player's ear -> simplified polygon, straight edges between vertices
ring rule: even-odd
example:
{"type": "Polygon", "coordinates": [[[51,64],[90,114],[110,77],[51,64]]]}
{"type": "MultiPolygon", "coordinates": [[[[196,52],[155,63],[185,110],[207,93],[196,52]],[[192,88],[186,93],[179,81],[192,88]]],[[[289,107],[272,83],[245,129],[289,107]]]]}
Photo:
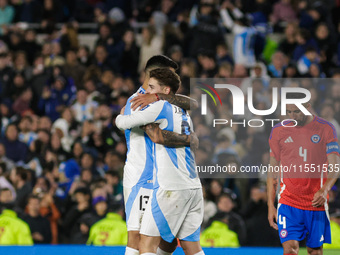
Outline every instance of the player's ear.
{"type": "Polygon", "coordinates": [[[170,94],[170,87],[166,86],[165,86],[163,90],[164,92],[164,94],[170,94]]]}

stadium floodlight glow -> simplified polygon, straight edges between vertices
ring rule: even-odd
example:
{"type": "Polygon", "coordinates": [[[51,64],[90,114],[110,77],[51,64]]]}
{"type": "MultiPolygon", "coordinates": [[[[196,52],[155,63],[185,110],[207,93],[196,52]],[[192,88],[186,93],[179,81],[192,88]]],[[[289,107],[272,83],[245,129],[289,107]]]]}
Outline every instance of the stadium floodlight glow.
{"type": "MultiPolygon", "coordinates": [[[[311,95],[310,91],[304,88],[281,88],[281,115],[286,115],[286,104],[293,104],[297,106],[305,115],[313,115],[302,105],[307,102],[311,99],[311,95]],[[305,95],[305,97],[300,99],[287,99],[287,93],[301,93],[305,95]]],[[[224,88],[228,89],[231,93],[233,100],[233,115],[244,115],[245,113],[244,107],[245,97],[243,91],[238,87],[234,85],[230,84],[215,84],[213,88],[220,89],[224,88]]],[[[249,110],[252,114],[260,116],[264,116],[269,115],[275,112],[277,108],[278,104],[278,88],[272,88],[272,105],[270,109],[264,110],[258,110],[254,108],[253,101],[253,89],[251,86],[248,90],[248,98],[247,102],[249,110]]],[[[202,94],[201,99],[202,106],[201,111],[202,116],[207,114],[207,99],[206,95],[202,94]]]]}

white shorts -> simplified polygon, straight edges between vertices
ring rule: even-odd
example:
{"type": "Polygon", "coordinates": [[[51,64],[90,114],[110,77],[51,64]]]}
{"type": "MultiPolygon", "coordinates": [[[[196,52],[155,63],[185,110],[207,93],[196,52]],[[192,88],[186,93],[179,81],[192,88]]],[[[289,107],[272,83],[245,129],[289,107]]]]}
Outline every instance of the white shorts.
{"type": "Polygon", "coordinates": [[[142,219],[151,195],[153,190],[151,189],[147,189],[137,185],[135,187],[129,188],[124,187],[123,191],[124,193],[124,198],[126,218],[127,231],[140,231],[142,219]]]}
{"type": "Polygon", "coordinates": [[[200,227],[202,223],[204,209],[202,189],[179,190],[177,191],[166,191],[159,188],[153,191],[151,199],[151,203],[149,202],[144,215],[140,232],[141,234],[149,236],[161,236],[166,241],[171,243],[175,237],[181,240],[194,242],[199,241],[200,233],[200,227]]]}

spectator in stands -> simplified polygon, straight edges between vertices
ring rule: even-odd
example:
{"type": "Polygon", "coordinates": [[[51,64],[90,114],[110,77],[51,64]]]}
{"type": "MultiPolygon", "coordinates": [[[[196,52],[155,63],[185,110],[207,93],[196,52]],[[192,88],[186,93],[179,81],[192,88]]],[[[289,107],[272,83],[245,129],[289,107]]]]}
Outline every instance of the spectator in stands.
{"type": "Polygon", "coordinates": [[[297,68],[301,76],[305,75],[310,72],[310,67],[313,65],[318,65],[320,61],[319,56],[315,49],[313,48],[307,48],[304,55],[297,61],[297,68]]]}
{"type": "Polygon", "coordinates": [[[77,56],[79,63],[87,67],[91,64],[90,55],[90,51],[88,47],[84,45],[83,45],[81,46],[80,46],[77,52],[77,56]]]}
{"type": "Polygon", "coordinates": [[[272,25],[277,25],[277,31],[281,32],[286,25],[287,22],[293,22],[297,20],[297,15],[292,5],[291,0],[280,0],[280,1],[276,3],[273,7],[273,12],[270,17],[270,21],[274,24],[272,25]]]}
{"type": "Polygon", "coordinates": [[[71,146],[73,143],[73,138],[70,133],[71,126],[73,121],[73,116],[72,112],[70,108],[64,108],[61,115],[61,118],[57,119],[54,123],[51,130],[53,135],[55,132],[58,136],[61,142],[62,147],[66,152],[70,152],[71,150],[71,146]]]}
{"type": "Polygon", "coordinates": [[[217,210],[217,207],[215,203],[207,199],[207,193],[205,187],[203,186],[202,188],[204,200],[204,216],[202,226],[203,230],[204,229],[206,225],[209,221],[211,217],[212,217],[216,214],[217,210]]]}
{"type": "Polygon", "coordinates": [[[244,207],[241,212],[242,216],[244,217],[247,230],[247,246],[276,246],[280,245],[279,238],[275,236],[276,232],[266,223],[267,219],[267,213],[266,213],[268,209],[267,204],[267,197],[266,188],[260,185],[256,185],[251,188],[250,195],[250,199],[244,207]]]}
{"type": "Polygon", "coordinates": [[[305,53],[308,47],[312,47],[318,51],[318,47],[316,41],[312,38],[310,33],[308,30],[302,29],[300,28],[297,33],[296,36],[296,40],[298,44],[295,48],[293,52],[292,59],[294,61],[298,61],[305,53]]]}
{"type": "Polygon", "coordinates": [[[296,23],[295,22],[291,22],[290,24],[289,22],[285,28],[284,33],[285,37],[284,38],[280,43],[278,48],[280,50],[278,51],[284,52],[287,56],[291,58],[294,50],[297,45],[296,36],[296,35],[298,28],[296,23]]]}
{"type": "Polygon", "coordinates": [[[121,66],[121,71],[124,76],[134,77],[133,78],[137,77],[137,71],[139,58],[139,54],[140,50],[136,42],[135,35],[132,29],[127,29],[124,34],[122,39],[124,43],[124,50],[123,55],[122,55],[120,64],[121,66]]]}
{"type": "Polygon", "coordinates": [[[185,36],[184,41],[190,57],[196,57],[198,53],[201,49],[213,51],[215,55],[216,47],[219,43],[224,43],[223,33],[218,23],[218,13],[216,9],[215,2],[212,0],[201,0],[197,10],[193,9],[191,13],[191,23],[192,27],[185,36]],[[210,40],[205,40],[202,38],[210,38],[210,40]]]}
{"type": "Polygon", "coordinates": [[[10,175],[10,179],[14,186],[16,190],[17,198],[16,196],[15,204],[19,209],[24,210],[25,206],[26,206],[27,200],[30,195],[32,191],[32,188],[31,183],[29,179],[29,174],[28,170],[27,170],[22,167],[16,167],[11,170],[10,175]]]}
{"type": "Polygon", "coordinates": [[[57,132],[55,133],[53,133],[51,137],[50,146],[51,151],[55,153],[57,156],[58,162],[62,162],[65,161],[70,158],[70,153],[66,152],[63,148],[61,142],[61,140],[57,132]]]}
{"type": "Polygon", "coordinates": [[[42,23],[42,26],[45,27],[51,24],[54,24],[58,22],[62,21],[62,10],[59,1],[49,0],[44,0],[43,3],[42,23]]]}
{"type": "Polygon", "coordinates": [[[40,200],[38,197],[34,196],[30,196],[28,199],[27,208],[27,213],[23,218],[28,224],[30,228],[32,236],[32,238],[35,244],[46,244],[51,243],[51,231],[50,224],[47,218],[41,216],[40,213],[40,200]]]}
{"type": "Polygon", "coordinates": [[[27,81],[26,81],[24,76],[20,73],[15,73],[14,77],[13,75],[13,79],[11,82],[4,92],[4,96],[14,101],[26,90],[28,86],[27,81]]]}
{"type": "Polygon", "coordinates": [[[1,52],[0,55],[0,88],[1,98],[5,97],[4,96],[3,93],[6,91],[10,84],[12,77],[13,73],[13,69],[7,64],[9,64],[8,61],[7,52],[1,52]]]}
{"type": "Polygon", "coordinates": [[[0,35],[2,35],[6,33],[7,31],[7,26],[10,25],[14,17],[14,9],[12,6],[8,5],[8,0],[0,0],[0,35]]]}
{"type": "Polygon", "coordinates": [[[71,77],[74,81],[76,87],[78,88],[82,88],[83,86],[83,77],[85,73],[86,67],[81,64],[78,62],[76,52],[76,51],[71,49],[66,52],[66,62],[64,66],[65,74],[66,76],[71,77]]]}
{"type": "MultiPolygon", "coordinates": [[[[240,245],[242,246],[246,244],[247,238],[246,226],[245,223],[240,215],[232,211],[234,210],[235,204],[230,194],[226,193],[224,193],[218,198],[217,205],[218,211],[214,217],[209,222],[213,222],[217,219],[219,219],[227,217],[228,219],[228,225],[229,229],[233,231],[237,234],[240,245]]],[[[212,224],[208,224],[209,227],[212,224]]]]}
{"type": "MultiPolygon", "coordinates": [[[[52,189],[52,192],[45,194],[44,195],[41,200],[40,205],[40,215],[47,218],[50,224],[52,240],[51,238],[51,244],[57,244],[58,242],[58,222],[61,217],[61,214],[55,203],[52,195],[50,194],[54,191],[52,189]]],[[[37,180],[43,180],[47,183],[47,179],[43,179],[41,178],[37,180]]]]}
{"type": "Polygon", "coordinates": [[[100,44],[101,45],[96,46],[95,50],[94,59],[94,65],[96,66],[102,71],[108,70],[112,68],[112,66],[109,59],[108,58],[108,54],[107,50],[105,46],[100,44]]]}
{"type": "Polygon", "coordinates": [[[15,191],[13,187],[11,187],[11,185],[7,180],[8,185],[4,182],[4,178],[6,182],[6,180],[2,175],[0,178],[0,213],[5,209],[13,209],[13,206],[15,198],[14,199],[13,194],[15,194],[15,191]],[[9,187],[6,187],[7,186],[9,187]]]}
{"type": "Polygon", "coordinates": [[[92,120],[94,115],[95,108],[97,107],[97,103],[93,102],[89,97],[90,100],[88,100],[88,94],[86,90],[79,89],[77,92],[77,98],[75,102],[72,106],[73,116],[74,114],[75,118],[78,122],[82,122],[86,120],[92,120]]]}
{"type": "Polygon", "coordinates": [[[75,87],[71,84],[62,76],[57,76],[52,84],[51,88],[44,87],[42,97],[39,102],[39,106],[40,110],[44,112],[53,122],[59,117],[61,112],[63,111],[65,107],[69,105],[75,97],[75,87]]]}
{"type": "Polygon", "coordinates": [[[0,162],[5,164],[5,169],[3,169],[4,172],[9,171],[15,166],[15,163],[10,159],[6,157],[6,148],[4,144],[2,143],[0,143],[0,162]]]}
{"type": "Polygon", "coordinates": [[[41,21],[43,9],[41,4],[39,1],[29,0],[24,0],[21,4],[20,8],[19,9],[19,20],[22,22],[34,23],[38,23],[41,21]]]}
{"type": "Polygon", "coordinates": [[[28,87],[18,95],[18,98],[16,98],[12,106],[13,112],[17,114],[22,115],[28,112],[31,112],[31,106],[33,98],[33,94],[31,88],[28,87]]]}
{"type": "Polygon", "coordinates": [[[200,77],[207,77],[205,78],[211,77],[215,77],[215,76],[217,73],[218,72],[217,65],[214,53],[211,51],[200,51],[198,55],[199,70],[198,72],[200,77]]]}
{"type": "Polygon", "coordinates": [[[268,73],[270,77],[275,78],[280,78],[283,76],[283,72],[286,65],[286,61],[285,56],[282,52],[276,52],[272,57],[272,61],[268,66],[268,73]]]}
{"type": "Polygon", "coordinates": [[[90,213],[90,193],[88,189],[89,188],[82,187],[84,188],[77,188],[74,192],[73,194],[70,194],[73,198],[75,200],[76,204],[69,209],[65,214],[62,225],[64,229],[63,233],[65,233],[69,239],[70,238],[71,238],[81,231],[79,219],[81,219],[84,214],[90,213]]]}
{"type": "Polygon", "coordinates": [[[140,53],[138,71],[141,72],[145,69],[144,68],[146,63],[149,58],[155,55],[162,54],[162,38],[158,35],[156,33],[155,27],[150,25],[142,29],[142,41],[140,47],[140,53]]]}
{"type": "Polygon", "coordinates": [[[334,51],[336,51],[336,40],[334,36],[332,36],[328,27],[327,24],[322,22],[318,24],[315,30],[315,37],[318,47],[320,50],[320,66],[321,64],[323,70],[328,70],[334,65],[332,61],[333,55],[334,55],[334,51]]]}
{"type": "Polygon", "coordinates": [[[28,150],[28,147],[18,139],[18,129],[16,125],[14,124],[9,124],[6,129],[5,136],[2,140],[3,145],[4,144],[6,151],[6,157],[15,162],[25,162],[28,150]],[[20,151],[20,153],[17,152],[20,151]]]}
{"type": "Polygon", "coordinates": [[[118,172],[123,168],[123,164],[121,162],[120,155],[116,152],[113,150],[111,150],[107,152],[104,159],[105,164],[104,167],[104,171],[107,172],[111,171],[118,172]]]}

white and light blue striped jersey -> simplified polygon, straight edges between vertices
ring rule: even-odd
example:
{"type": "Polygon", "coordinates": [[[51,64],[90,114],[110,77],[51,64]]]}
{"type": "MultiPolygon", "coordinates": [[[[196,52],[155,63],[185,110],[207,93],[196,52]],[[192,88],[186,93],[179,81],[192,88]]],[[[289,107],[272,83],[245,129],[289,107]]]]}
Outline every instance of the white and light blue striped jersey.
{"type": "MultiPolygon", "coordinates": [[[[189,147],[170,148],[159,144],[155,144],[154,147],[155,168],[154,173],[154,188],[160,187],[165,190],[181,190],[201,188],[201,184],[196,169],[194,155],[189,147]]],[[[161,129],[184,134],[190,134],[192,127],[192,123],[189,115],[184,110],[165,101],[161,100],[149,105],[149,106],[141,111],[131,113],[131,115],[119,115],[116,120],[117,125],[119,128],[126,129],[137,127],[155,122],[160,124],[161,129]]]]}
{"type": "MultiPolygon", "coordinates": [[[[144,188],[153,189],[152,179],[153,181],[153,167],[154,163],[153,158],[153,143],[149,137],[138,126],[133,128],[127,128],[129,129],[122,128],[116,118],[116,123],[117,127],[125,130],[125,134],[127,146],[127,157],[124,168],[123,181],[123,186],[127,188],[131,188],[136,186],[136,185],[144,188]]],[[[128,100],[125,108],[124,115],[129,115],[133,113],[131,106],[131,99],[137,96],[140,93],[144,95],[145,91],[141,86],[137,92],[132,95],[128,100]]]]}

